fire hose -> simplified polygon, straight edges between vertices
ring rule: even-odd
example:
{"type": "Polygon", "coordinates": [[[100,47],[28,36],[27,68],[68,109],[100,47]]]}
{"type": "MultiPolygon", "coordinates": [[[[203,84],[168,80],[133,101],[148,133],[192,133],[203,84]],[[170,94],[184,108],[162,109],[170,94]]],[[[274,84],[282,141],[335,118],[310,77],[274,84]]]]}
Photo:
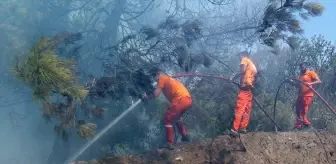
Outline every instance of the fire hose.
{"type": "MultiPolygon", "coordinates": [[[[275,128],[276,132],[278,128],[280,130],[282,131],[281,127],[277,124],[275,120],[276,112],[276,105],[280,89],[284,83],[285,84],[289,80],[293,80],[294,82],[303,84],[309,88],[319,97],[332,113],[336,116],[336,112],[334,108],[320,95],[317,91],[310,86],[303,82],[299,80],[295,79],[288,79],[287,77],[287,79],[282,82],[281,82],[280,86],[279,86],[275,97],[273,119],[266,111],[254,97],[253,96],[253,100],[268,118],[272,121],[275,126],[275,128]]],[[[230,80],[229,79],[222,76],[213,75],[201,74],[177,74],[179,75],[171,76],[175,78],[184,77],[207,77],[221,79],[232,83],[239,87],[239,84],[230,80]]],[[[329,158],[326,150],[323,144],[322,144],[323,150],[324,148],[325,153],[328,163],[330,163],[329,160],[329,158]]],[[[313,131],[320,141],[322,143],[322,141],[318,134],[318,133],[314,128],[313,131]]]]}
{"type": "MultiPolygon", "coordinates": [[[[186,77],[207,77],[219,79],[227,81],[234,84],[239,87],[240,85],[238,83],[234,82],[229,79],[222,76],[213,75],[205,74],[180,74],[172,76],[173,78],[186,77]]],[[[272,122],[277,128],[281,130],[281,128],[275,121],[266,111],[260,104],[257,100],[257,99],[253,97],[253,100],[261,110],[272,122]]]]}
{"type": "MultiPolygon", "coordinates": [[[[275,121],[276,119],[277,108],[276,108],[278,96],[280,90],[282,86],[286,83],[291,80],[294,82],[299,83],[297,84],[302,84],[306,86],[314,92],[322,101],[332,113],[336,116],[336,111],[322,96],[313,88],[309,85],[297,79],[290,78],[286,78],[285,80],[281,82],[277,90],[274,102],[273,120],[275,121]]],[[[275,126],[275,131],[277,131],[278,126],[275,126]]]]}
{"type": "MultiPolygon", "coordinates": [[[[277,124],[275,120],[276,110],[276,105],[279,91],[283,84],[285,84],[288,80],[292,80],[298,83],[301,83],[305,85],[313,91],[324,103],[332,112],[336,117],[336,114],[335,109],[331,107],[331,106],[318,92],[308,85],[299,80],[295,79],[287,79],[282,82],[278,88],[275,98],[273,116],[274,118],[271,117],[255,98],[253,96],[253,100],[258,106],[261,110],[272,122],[275,126],[275,130],[277,131],[277,129],[281,130],[281,127],[277,124]]],[[[121,115],[118,118],[113,121],[98,134],[95,138],[91,140],[85,145],[81,148],[79,152],[78,152],[69,160],[67,161],[73,161],[78,157],[90,146],[100,137],[109,129],[114,125],[124,116],[129,112],[135,108],[141,101],[142,100],[138,100],[137,102],[130,107],[121,115]]],[[[240,86],[238,83],[234,82],[229,79],[222,76],[213,75],[205,74],[179,74],[177,75],[171,76],[175,78],[184,77],[207,77],[219,79],[227,81],[234,84],[239,87],[240,86]]],[[[328,160],[328,156],[326,153],[327,158],[328,160]]],[[[316,132],[314,133],[318,136],[316,132]]]]}
{"type": "MultiPolygon", "coordinates": [[[[291,80],[294,82],[299,83],[297,84],[302,84],[306,86],[314,92],[322,101],[335,116],[336,116],[336,114],[335,110],[320,94],[313,88],[309,85],[297,79],[290,78],[286,78],[285,80],[281,82],[277,90],[276,97],[275,95],[274,105],[273,118],[275,121],[275,118],[277,110],[276,106],[279,92],[282,86],[287,82],[291,80]]],[[[326,159],[327,157],[327,162],[330,163],[329,160],[328,154],[326,150],[320,137],[319,136],[317,131],[313,128],[312,129],[313,131],[317,137],[320,141],[325,153],[326,159]]],[[[275,126],[275,131],[277,131],[277,126],[275,126]]]]}

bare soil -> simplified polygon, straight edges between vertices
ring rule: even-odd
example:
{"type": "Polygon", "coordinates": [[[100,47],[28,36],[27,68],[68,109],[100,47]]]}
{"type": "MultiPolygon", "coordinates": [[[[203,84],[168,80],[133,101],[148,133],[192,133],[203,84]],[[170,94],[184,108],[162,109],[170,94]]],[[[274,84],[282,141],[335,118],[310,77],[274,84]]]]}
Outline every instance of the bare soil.
{"type": "Polygon", "coordinates": [[[227,135],[219,136],[213,140],[209,140],[198,143],[179,144],[175,150],[171,151],[164,149],[160,149],[143,154],[133,155],[121,157],[111,157],[99,160],[91,163],[106,164],[276,164],[336,164],[336,135],[323,131],[321,132],[282,132],[276,133],[260,132],[244,134],[240,135],[240,138],[233,138],[227,135]]]}

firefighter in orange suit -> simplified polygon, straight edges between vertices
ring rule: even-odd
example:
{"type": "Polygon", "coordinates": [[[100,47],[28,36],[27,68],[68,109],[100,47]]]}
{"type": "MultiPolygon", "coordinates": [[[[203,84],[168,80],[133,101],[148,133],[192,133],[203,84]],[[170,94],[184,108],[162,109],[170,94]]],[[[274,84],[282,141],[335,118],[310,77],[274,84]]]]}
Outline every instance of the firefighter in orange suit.
{"type": "Polygon", "coordinates": [[[249,53],[245,51],[240,53],[239,52],[240,60],[240,71],[230,78],[231,81],[233,81],[237,78],[240,77],[240,85],[239,92],[237,97],[234,119],[232,127],[230,131],[230,133],[234,135],[238,135],[238,131],[240,133],[247,133],[247,128],[249,123],[252,105],[253,96],[252,92],[252,88],[254,87],[255,76],[257,72],[257,71],[256,67],[252,61],[249,57],[249,53]]]}
{"type": "MultiPolygon", "coordinates": [[[[300,84],[296,86],[299,86],[299,90],[298,97],[296,103],[296,111],[297,119],[295,125],[295,129],[300,129],[304,127],[310,127],[310,122],[307,117],[308,112],[309,108],[313,101],[314,93],[314,92],[305,85],[300,83],[300,84]]],[[[318,76],[314,71],[308,69],[307,67],[307,63],[304,62],[300,64],[300,73],[299,80],[312,87],[313,85],[322,83],[322,82],[318,76]]]]}
{"type": "Polygon", "coordinates": [[[163,95],[170,101],[170,106],[166,112],[164,116],[164,123],[166,130],[167,144],[167,148],[174,149],[173,142],[174,144],[174,135],[173,124],[175,121],[178,128],[179,132],[182,136],[182,141],[188,142],[190,139],[188,135],[185,127],[181,119],[183,115],[192,105],[192,99],[190,94],[186,87],[178,80],[173,78],[162,72],[158,68],[154,68],[149,71],[152,77],[154,77],[157,82],[157,87],[152,95],[145,95],[145,98],[151,97],[152,98],[158,97],[162,91],[163,95]]]}

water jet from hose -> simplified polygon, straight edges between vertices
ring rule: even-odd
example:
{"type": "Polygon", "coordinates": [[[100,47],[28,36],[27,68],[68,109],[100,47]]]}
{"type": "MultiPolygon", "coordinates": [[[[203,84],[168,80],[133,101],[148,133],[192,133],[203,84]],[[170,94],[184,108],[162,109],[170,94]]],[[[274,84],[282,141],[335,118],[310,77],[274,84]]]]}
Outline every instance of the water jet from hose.
{"type": "Polygon", "coordinates": [[[139,99],[126,110],[119,116],[111,122],[102,130],[96,135],[95,135],[93,139],[92,139],[88,142],[82,147],[81,148],[78,152],[65,162],[65,164],[67,164],[74,161],[81,155],[95,142],[101,137],[111,128],[120,121],[123,117],[134,109],[141,103],[141,99],[139,99]]]}

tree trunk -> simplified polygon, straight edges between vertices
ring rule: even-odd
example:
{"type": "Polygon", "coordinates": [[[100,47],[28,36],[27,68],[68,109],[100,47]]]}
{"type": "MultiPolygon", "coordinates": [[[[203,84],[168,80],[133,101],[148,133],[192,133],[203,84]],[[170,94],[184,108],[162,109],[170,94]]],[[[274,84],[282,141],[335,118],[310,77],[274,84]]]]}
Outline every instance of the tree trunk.
{"type": "Polygon", "coordinates": [[[109,16],[105,21],[105,23],[104,21],[105,27],[100,34],[100,37],[102,40],[103,45],[108,44],[108,45],[112,45],[116,43],[118,35],[120,20],[123,13],[123,11],[122,11],[125,6],[127,2],[127,0],[117,0],[115,8],[112,11],[109,16]]]}

